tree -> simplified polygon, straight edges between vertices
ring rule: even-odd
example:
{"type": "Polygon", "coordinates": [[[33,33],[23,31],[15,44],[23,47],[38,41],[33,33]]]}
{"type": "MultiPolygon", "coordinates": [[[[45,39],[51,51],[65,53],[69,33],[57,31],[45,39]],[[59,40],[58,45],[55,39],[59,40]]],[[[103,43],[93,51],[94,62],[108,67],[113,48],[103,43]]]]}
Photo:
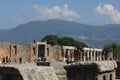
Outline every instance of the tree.
{"type": "Polygon", "coordinates": [[[82,47],[86,47],[88,46],[84,43],[76,40],[70,37],[64,37],[58,38],[58,36],[54,35],[48,35],[44,37],[41,41],[45,41],[49,44],[54,45],[60,44],[58,45],[64,46],[62,45],[69,46],[75,46],[79,49],[84,48],[82,47]]]}
{"type": "Polygon", "coordinates": [[[58,36],[54,35],[48,35],[44,37],[41,41],[46,41],[48,44],[55,45],[58,43],[58,36]]]}
{"type": "Polygon", "coordinates": [[[70,37],[63,37],[58,39],[58,44],[62,45],[71,46],[75,46],[79,49],[81,49],[83,47],[87,47],[87,45],[86,44],[76,40],[70,37]]]}
{"type": "Polygon", "coordinates": [[[113,58],[116,58],[118,60],[120,57],[120,44],[119,44],[115,42],[111,42],[113,43],[106,44],[104,45],[103,52],[105,52],[107,54],[111,52],[113,53],[113,58]]]}

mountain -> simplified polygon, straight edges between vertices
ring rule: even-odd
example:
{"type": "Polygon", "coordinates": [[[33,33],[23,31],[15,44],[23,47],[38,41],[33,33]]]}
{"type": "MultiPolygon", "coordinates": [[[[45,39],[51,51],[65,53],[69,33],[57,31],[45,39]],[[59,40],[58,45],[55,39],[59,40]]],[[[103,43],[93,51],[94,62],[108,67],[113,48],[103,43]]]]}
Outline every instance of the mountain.
{"type": "Polygon", "coordinates": [[[34,40],[40,40],[45,36],[50,34],[54,34],[60,36],[58,37],[67,36],[72,37],[76,39],[84,42],[90,45],[90,46],[99,47],[103,47],[104,44],[115,41],[118,42],[120,42],[120,25],[118,24],[109,24],[101,26],[95,25],[90,25],[82,24],[74,22],[61,20],[53,19],[45,21],[33,21],[28,23],[22,24],[16,27],[16,28],[4,30],[0,30],[0,41],[5,41],[13,43],[21,44],[25,44],[30,43],[34,40]]]}

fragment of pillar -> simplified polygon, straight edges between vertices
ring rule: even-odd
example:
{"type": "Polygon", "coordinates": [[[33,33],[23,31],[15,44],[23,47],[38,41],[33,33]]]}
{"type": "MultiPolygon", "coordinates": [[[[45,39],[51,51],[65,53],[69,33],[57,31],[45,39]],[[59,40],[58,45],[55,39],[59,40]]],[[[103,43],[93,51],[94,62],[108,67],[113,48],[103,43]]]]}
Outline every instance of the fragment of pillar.
{"type": "Polygon", "coordinates": [[[11,58],[12,50],[12,45],[10,43],[10,56],[11,58]]]}
{"type": "Polygon", "coordinates": [[[73,49],[71,55],[72,53],[72,61],[74,61],[74,51],[73,49]]]}
{"type": "Polygon", "coordinates": [[[70,61],[70,55],[71,53],[69,49],[67,52],[68,58],[67,56],[67,61],[70,61]]]}
{"type": "Polygon", "coordinates": [[[97,53],[96,52],[97,56],[97,62],[99,59],[99,53],[100,52],[96,51],[97,53]]]}
{"type": "Polygon", "coordinates": [[[102,54],[100,50],[99,55],[100,62],[102,60],[102,56],[101,58],[102,54]]]}
{"type": "Polygon", "coordinates": [[[92,54],[93,54],[91,50],[90,54],[90,58],[91,62],[93,59],[92,54]]]}
{"type": "Polygon", "coordinates": [[[96,51],[94,51],[94,61],[96,61],[96,51]]]}
{"type": "Polygon", "coordinates": [[[87,62],[89,59],[89,51],[87,51],[87,62]]]}
{"type": "Polygon", "coordinates": [[[84,61],[86,61],[86,51],[84,51],[84,61]]]}
{"type": "Polygon", "coordinates": [[[64,50],[63,48],[63,62],[67,61],[66,60],[65,56],[66,52],[65,48],[64,50]]]}

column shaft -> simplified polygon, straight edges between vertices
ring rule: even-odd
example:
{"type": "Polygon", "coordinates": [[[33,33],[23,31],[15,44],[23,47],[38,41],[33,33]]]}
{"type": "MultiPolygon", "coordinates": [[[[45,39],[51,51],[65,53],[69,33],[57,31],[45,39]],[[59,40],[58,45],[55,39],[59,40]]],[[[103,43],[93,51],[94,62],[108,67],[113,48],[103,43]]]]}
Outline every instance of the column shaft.
{"type": "Polygon", "coordinates": [[[66,52],[65,48],[63,51],[63,62],[67,61],[66,60],[65,56],[66,52]]]}
{"type": "Polygon", "coordinates": [[[84,61],[86,61],[86,51],[84,51],[84,61]]]}
{"type": "Polygon", "coordinates": [[[91,62],[93,59],[92,54],[92,50],[90,56],[91,62]]]}
{"type": "Polygon", "coordinates": [[[74,50],[72,50],[72,61],[74,61],[74,50]]]}
{"type": "Polygon", "coordinates": [[[99,55],[98,51],[96,51],[97,53],[97,62],[99,59],[99,55]]]}
{"type": "Polygon", "coordinates": [[[102,54],[103,53],[99,52],[100,62],[102,59],[102,54]]]}
{"type": "Polygon", "coordinates": [[[87,51],[87,62],[89,59],[89,51],[87,51]]]}
{"type": "Polygon", "coordinates": [[[94,51],[94,61],[96,61],[96,51],[94,51]]]}
{"type": "Polygon", "coordinates": [[[83,55],[82,54],[84,53],[80,52],[80,61],[83,61],[83,55]]]}

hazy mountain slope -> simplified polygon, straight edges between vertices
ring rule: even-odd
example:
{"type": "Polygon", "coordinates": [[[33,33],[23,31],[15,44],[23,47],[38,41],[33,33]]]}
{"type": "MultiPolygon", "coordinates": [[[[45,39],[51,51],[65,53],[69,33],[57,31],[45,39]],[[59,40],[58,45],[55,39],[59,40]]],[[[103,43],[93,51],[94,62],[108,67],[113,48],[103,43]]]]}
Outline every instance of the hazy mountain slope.
{"type": "Polygon", "coordinates": [[[24,44],[32,42],[35,39],[40,40],[45,36],[49,34],[55,34],[59,36],[70,36],[77,39],[85,42],[93,46],[98,46],[96,47],[103,46],[103,44],[108,42],[115,41],[120,42],[120,32],[119,34],[120,30],[120,25],[116,24],[110,24],[102,26],[96,26],[88,25],[72,22],[61,20],[51,19],[53,20],[41,21],[34,21],[24,24],[22,24],[18,26],[15,28],[8,30],[4,32],[1,32],[0,30],[0,41],[8,41],[13,43],[24,44]]]}

